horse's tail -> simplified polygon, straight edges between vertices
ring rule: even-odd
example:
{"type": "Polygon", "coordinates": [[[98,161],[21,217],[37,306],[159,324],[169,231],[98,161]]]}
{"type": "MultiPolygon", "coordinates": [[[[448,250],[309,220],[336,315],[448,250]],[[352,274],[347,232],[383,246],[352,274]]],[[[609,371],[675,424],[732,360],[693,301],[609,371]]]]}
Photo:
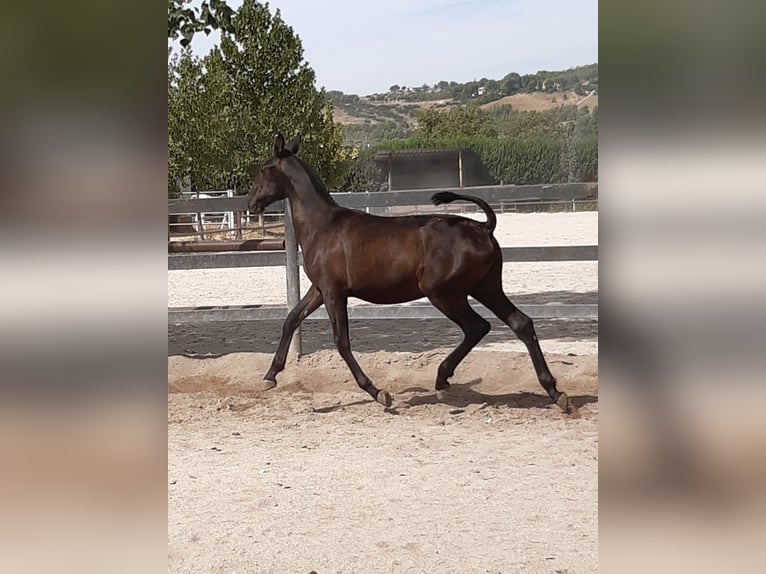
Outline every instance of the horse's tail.
{"type": "Polygon", "coordinates": [[[487,217],[486,226],[490,232],[493,232],[497,224],[496,216],[492,208],[483,200],[476,197],[458,194],[447,191],[435,193],[431,198],[433,205],[439,205],[449,203],[458,200],[463,200],[477,204],[485,213],[487,217]]]}

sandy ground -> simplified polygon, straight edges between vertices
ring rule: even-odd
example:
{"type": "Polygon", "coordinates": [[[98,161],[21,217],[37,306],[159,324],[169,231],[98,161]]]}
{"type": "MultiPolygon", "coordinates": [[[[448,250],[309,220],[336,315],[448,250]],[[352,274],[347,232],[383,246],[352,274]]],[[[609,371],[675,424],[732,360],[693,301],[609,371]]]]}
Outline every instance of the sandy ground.
{"type": "Polygon", "coordinates": [[[432,381],[441,353],[364,353],[358,357],[370,376],[394,395],[395,407],[389,414],[356,388],[336,352],[322,350],[288,366],[277,389],[262,394],[253,384],[271,360],[267,354],[231,354],[215,359],[170,358],[168,442],[169,515],[169,572],[368,573],[482,573],[489,572],[572,573],[597,571],[597,357],[548,356],[552,368],[580,411],[580,418],[568,417],[549,404],[535,380],[528,356],[513,353],[475,352],[461,366],[443,403],[437,403],[432,381]]]}
{"type": "MultiPolygon", "coordinates": [[[[365,372],[395,399],[388,412],[358,389],[334,347],[326,320],[304,323],[304,357],[289,362],[276,389],[264,393],[259,387],[279,337],[280,321],[168,326],[168,532],[169,572],[348,573],[485,573],[489,572],[572,573],[597,571],[598,483],[598,324],[593,321],[536,321],[536,329],[553,374],[578,408],[578,417],[569,417],[551,404],[536,380],[529,356],[505,326],[493,321],[493,330],[459,367],[447,394],[439,403],[432,388],[438,364],[461,338],[450,321],[352,321],[352,346],[365,372]]],[[[252,280],[260,270],[278,274],[279,269],[169,273],[169,305],[237,304],[283,302],[283,275],[266,284],[252,280]]],[[[513,285],[528,285],[528,290],[506,288],[517,303],[597,300],[596,263],[527,264],[529,270],[515,273],[513,285]]],[[[502,245],[597,244],[597,213],[501,215],[502,245]]]]}

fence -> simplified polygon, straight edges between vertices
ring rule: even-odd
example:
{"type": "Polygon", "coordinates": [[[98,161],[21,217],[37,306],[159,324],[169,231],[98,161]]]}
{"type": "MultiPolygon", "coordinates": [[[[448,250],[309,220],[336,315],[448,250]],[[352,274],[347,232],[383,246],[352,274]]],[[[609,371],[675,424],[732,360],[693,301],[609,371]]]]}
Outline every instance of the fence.
{"type": "MultiPolygon", "coordinates": [[[[220,212],[206,212],[199,212],[180,214],[174,214],[180,216],[176,222],[171,222],[169,226],[187,230],[182,234],[187,235],[191,233],[199,233],[200,237],[204,240],[206,230],[210,233],[206,227],[212,227],[217,228],[213,232],[219,232],[223,230],[229,232],[235,228],[234,212],[230,211],[220,212]]],[[[233,198],[235,193],[231,190],[224,191],[208,191],[203,193],[199,192],[181,191],[181,199],[233,198]]]]}
{"type": "MultiPolygon", "coordinates": [[[[492,204],[501,203],[568,201],[596,201],[598,196],[598,183],[569,183],[567,184],[555,184],[484,186],[458,189],[453,188],[355,193],[332,193],[334,200],[342,206],[357,209],[398,206],[420,206],[431,205],[430,199],[433,194],[440,191],[467,192],[492,204]]],[[[248,207],[246,196],[236,196],[231,198],[189,199],[176,199],[168,201],[168,214],[207,212],[246,211],[248,207]]],[[[278,202],[266,208],[266,213],[285,213],[283,202],[278,202]]]]}
{"type": "MultiPolygon", "coordinates": [[[[299,267],[302,263],[289,214],[289,203],[279,202],[268,207],[267,213],[285,213],[285,241],[226,241],[217,246],[210,242],[179,247],[169,243],[168,270],[274,266],[287,266],[287,307],[258,305],[182,308],[169,308],[167,320],[171,323],[282,319],[300,298],[299,267]]],[[[404,206],[430,205],[430,197],[437,191],[467,192],[493,204],[536,201],[597,202],[598,188],[597,183],[577,183],[573,184],[485,186],[466,189],[441,189],[333,194],[334,200],[342,206],[358,209],[404,206]]],[[[505,262],[535,261],[598,261],[598,245],[584,246],[508,247],[501,249],[505,262]]],[[[438,311],[429,305],[416,303],[397,305],[362,305],[349,307],[350,318],[385,319],[424,319],[441,317],[438,311]]],[[[169,200],[168,214],[247,211],[247,198],[240,196],[228,198],[185,199],[169,200]]],[[[556,318],[579,319],[597,317],[597,304],[574,305],[551,304],[519,306],[521,310],[534,318],[556,318]]],[[[293,349],[300,353],[300,329],[295,333],[293,349]]],[[[478,313],[486,317],[492,316],[482,305],[474,304],[478,313]]],[[[327,317],[321,309],[309,319],[327,317]]]]}

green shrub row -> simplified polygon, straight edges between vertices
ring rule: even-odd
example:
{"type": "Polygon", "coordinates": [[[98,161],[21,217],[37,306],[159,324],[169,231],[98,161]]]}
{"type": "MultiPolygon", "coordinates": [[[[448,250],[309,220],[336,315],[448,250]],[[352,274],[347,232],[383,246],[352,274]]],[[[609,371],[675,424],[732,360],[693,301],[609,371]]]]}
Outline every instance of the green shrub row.
{"type": "Polygon", "coordinates": [[[580,138],[538,138],[520,139],[474,138],[457,138],[446,140],[422,139],[417,137],[404,140],[386,142],[375,148],[381,150],[391,150],[421,148],[452,148],[459,147],[471,149],[478,154],[495,183],[516,184],[528,184],[582,182],[598,181],[598,142],[595,136],[580,138]]]}

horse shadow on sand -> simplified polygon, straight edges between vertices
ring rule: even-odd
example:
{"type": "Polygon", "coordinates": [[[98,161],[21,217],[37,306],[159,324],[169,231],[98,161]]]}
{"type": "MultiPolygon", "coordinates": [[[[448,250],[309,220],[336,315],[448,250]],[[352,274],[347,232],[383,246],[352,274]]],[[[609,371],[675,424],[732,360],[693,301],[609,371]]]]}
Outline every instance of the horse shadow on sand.
{"type": "MultiPolygon", "coordinates": [[[[547,395],[523,391],[500,394],[489,394],[478,391],[472,388],[482,382],[480,377],[464,383],[453,383],[450,388],[437,394],[435,390],[418,386],[405,388],[395,393],[394,405],[385,410],[392,414],[399,414],[399,409],[428,405],[434,405],[443,404],[451,407],[464,409],[472,405],[479,405],[483,408],[490,407],[504,407],[514,409],[542,409],[554,406],[551,400],[547,395]],[[408,399],[402,396],[412,394],[408,399]]],[[[374,400],[366,399],[315,409],[315,413],[329,413],[349,407],[372,404],[374,400]]],[[[570,402],[577,410],[585,405],[598,402],[597,395],[573,395],[569,394],[570,402]]]]}

